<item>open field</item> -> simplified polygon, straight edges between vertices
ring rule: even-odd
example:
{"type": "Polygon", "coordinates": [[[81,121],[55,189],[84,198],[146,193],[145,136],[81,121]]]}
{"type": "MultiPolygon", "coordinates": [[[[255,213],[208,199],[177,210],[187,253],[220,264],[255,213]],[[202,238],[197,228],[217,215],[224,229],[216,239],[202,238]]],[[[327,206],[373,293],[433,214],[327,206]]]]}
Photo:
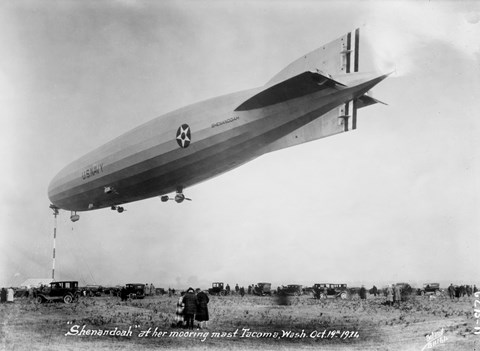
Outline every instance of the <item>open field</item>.
{"type": "Polygon", "coordinates": [[[124,302],[116,297],[81,298],[77,303],[70,304],[58,303],[37,304],[31,300],[20,299],[11,304],[0,304],[0,332],[1,344],[4,350],[88,350],[107,349],[111,350],[150,349],[266,349],[285,350],[289,349],[358,350],[422,350],[427,343],[427,335],[444,330],[440,343],[432,348],[444,350],[472,350],[480,348],[480,335],[473,335],[476,320],[473,314],[474,298],[463,297],[458,301],[451,301],[443,296],[433,299],[426,297],[416,297],[396,308],[383,305],[384,297],[371,298],[366,301],[354,300],[315,300],[310,296],[292,297],[287,305],[278,305],[274,297],[245,296],[211,297],[209,305],[210,319],[208,329],[195,329],[193,334],[185,335],[186,330],[171,327],[178,297],[158,296],[124,302]],[[90,334],[106,331],[106,335],[86,335],[88,329],[90,334]],[[147,336],[142,332],[150,330],[147,336]]]}

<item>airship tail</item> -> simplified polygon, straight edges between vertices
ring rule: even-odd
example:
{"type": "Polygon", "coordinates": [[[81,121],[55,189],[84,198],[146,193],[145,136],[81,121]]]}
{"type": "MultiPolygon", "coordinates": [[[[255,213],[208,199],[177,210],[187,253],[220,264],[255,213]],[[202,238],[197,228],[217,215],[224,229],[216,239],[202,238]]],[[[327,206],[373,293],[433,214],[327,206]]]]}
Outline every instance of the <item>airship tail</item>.
{"type": "MultiPolygon", "coordinates": [[[[360,28],[351,31],[333,41],[297,59],[278,73],[265,85],[265,89],[259,94],[248,100],[238,107],[239,110],[255,107],[258,103],[260,95],[264,98],[276,89],[283,92],[288,91],[283,87],[287,86],[295,88],[295,84],[289,84],[303,76],[306,72],[317,75],[322,81],[322,86],[326,87],[342,89],[356,86],[373,78],[379,76],[379,72],[360,72],[360,28]]],[[[269,152],[349,131],[357,129],[357,110],[380,102],[372,97],[369,91],[342,103],[313,121],[276,141],[268,146],[264,152],[269,152]]],[[[298,93],[305,90],[301,86],[298,93]]],[[[368,67],[368,61],[363,63],[368,67]]],[[[270,99],[261,99],[266,102],[270,99]]],[[[366,55],[363,59],[369,57],[366,55]]]]}
{"type": "Polygon", "coordinates": [[[322,46],[315,50],[301,57],[290,64],[272,78],[267,84],[269,86],[274,85],[293,77],[303,72],[308,71],[316,72],[334,78],[339,75],[354,73],[359,71],[360,57],[360,29],[358,28],[354,31],[350,32],[331,42],[322,46]]]}

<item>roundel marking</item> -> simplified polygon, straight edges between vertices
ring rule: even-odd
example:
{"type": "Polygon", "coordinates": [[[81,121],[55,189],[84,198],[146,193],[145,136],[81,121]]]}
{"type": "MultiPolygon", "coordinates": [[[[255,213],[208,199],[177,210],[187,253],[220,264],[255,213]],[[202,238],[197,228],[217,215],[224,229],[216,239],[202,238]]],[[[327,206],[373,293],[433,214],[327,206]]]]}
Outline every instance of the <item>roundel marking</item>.
{"type": "Polygon", "coordinates": [[[180,147],[184,148],[188,147],[191,141],[191,135],[190,128],[187,124],[183,124],[178,128],[177,132],[176,137],[177,142],[180,147]]]}

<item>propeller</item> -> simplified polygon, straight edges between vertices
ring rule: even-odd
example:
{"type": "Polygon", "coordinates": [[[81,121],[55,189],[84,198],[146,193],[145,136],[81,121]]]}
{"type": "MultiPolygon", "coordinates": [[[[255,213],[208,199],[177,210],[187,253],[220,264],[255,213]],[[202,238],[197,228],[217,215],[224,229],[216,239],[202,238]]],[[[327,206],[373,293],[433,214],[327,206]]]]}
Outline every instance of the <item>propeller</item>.
{"type": "Polygon", "coordinates": [[[166,202],[170,200],[172,200],[178,203],[180,203],[184,201],[184,200],[191,201],[193,200],[190,198],[184,197],[186,196],[182,193],[176,193],[175,197],[173,198],[171,198],[167,195],[162,195],[160,198],[162,202],[166,202]]]}
{"type": "Polygon", "coordinates": [[[163,195],[160,197],[162,202],[166,202],[170,200],[174,200],[168,197],[170,196],[166,195],[163,195]]]}
{"type": "Polygon", "coordinates": [[[186,196],[182,193],[177,193],[175,196],[174,200],[178,203],[180,203],[184,201],[184,200],[193,201],[189,198],[185,197],[186,196]]]}
{"type": "Polygon", "coordinates": [[[111,205],[111,210],[112,210],[116,211],[115,210],[119,213],[121,213],[128,210],[126,210],[126,209],[120,206],[117,206],[113,205],[112,207],[111,205]]]}

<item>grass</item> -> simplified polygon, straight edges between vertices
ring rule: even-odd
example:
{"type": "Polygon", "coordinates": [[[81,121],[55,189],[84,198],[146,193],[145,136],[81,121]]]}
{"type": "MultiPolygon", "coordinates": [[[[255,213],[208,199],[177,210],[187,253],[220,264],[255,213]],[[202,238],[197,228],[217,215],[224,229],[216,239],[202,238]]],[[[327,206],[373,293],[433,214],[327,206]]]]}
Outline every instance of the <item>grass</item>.
{"type": "Polygon", "coordinates": [[[81,350],[104,349],[112,350],[149,349],[259,349],[285,350],[296,348],[311,349],[316,348],[340,350],[346,349],[421,350],[426,343],[426,335],[444,329],[447,337],[446,349],[471,350],[479,337],[473,334],[474,321],[473,314],[473,297],[454,302],[444,297],[431,300],[426,297],[414,298],[397,308],[383,305],[383,297],[372,298],[366,301],[352,300],[315,300],[309,296],[292,297],[287,305],[278,305],[274,297],[245,296],[211,297],[209,305],[210,321],[207,330],[194,329],[195,335],[171,334],[171,332],[186,332],[172,327],[178,297],[158,296],[124,302],[115,297],[82,298],[74,304],[54,303],[39,304],[27,299],[18,300],[13,304],[0,304],[0,332],[1,344],[5,350],[81,350]],[[85,324],[85,329],[108,331],[131,331],[132,336],[65,335],[74,327],[79,331],[85,324]],[[337,330],[358,332],[358,337],[345,339],[312,337],[325,331],[324,336],[337,330]],[[154,330],[165,332],[162,337],[151,337],[154,330]],[[140,337],[141,333],[150,329],[150,335],[140,337]]]}

